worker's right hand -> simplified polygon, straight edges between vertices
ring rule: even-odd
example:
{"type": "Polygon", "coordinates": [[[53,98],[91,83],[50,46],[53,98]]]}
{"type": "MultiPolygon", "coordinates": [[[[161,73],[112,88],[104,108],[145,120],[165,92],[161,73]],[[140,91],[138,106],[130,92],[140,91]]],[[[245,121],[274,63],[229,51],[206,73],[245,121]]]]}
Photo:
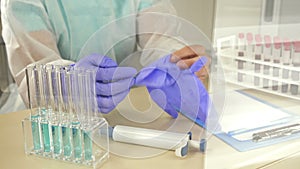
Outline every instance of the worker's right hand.
{"type": "Polygon", "coordinates": [[[136,69],[129,67],[118,67],[117,63],[109,57],[97,54],[92,54],[83,58],[76,63],[74,67],[81,67],[85,69],[91,69],[96,70],[96,89],[98,108],[101,113],[108,113],[114,109],[127,95],[129,92],[130,88],[133,84],[133,78],[136,73],[136,69]]]}

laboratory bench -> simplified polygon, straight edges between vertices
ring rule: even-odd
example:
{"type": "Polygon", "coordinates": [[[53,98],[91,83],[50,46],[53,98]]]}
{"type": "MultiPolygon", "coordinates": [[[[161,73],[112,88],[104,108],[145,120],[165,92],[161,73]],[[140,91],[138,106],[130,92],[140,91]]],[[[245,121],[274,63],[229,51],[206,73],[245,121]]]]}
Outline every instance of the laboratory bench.
{"type": "MultiPolygon", "coordinates": [[[[132,169],[137,168],[167,168],[180,169],[184,168],[195,169],[205,168],[212,169],[224,168],[228,169],[239,168],[245,169],[260,168],[274,169],[281,168],[299,168],[300,160],[300,140],[296,139],[266,147],[244,152],[239,152],[215,136],[209,136],[205,153],[201,152],[197,149],[190,148],[186,157],[182,158],[175,156],[174,151],[162,151],[159,154],[146,157],[138,156],[135,159],[130,156],[126,156],[126,152],[121,156],[117,149],[121,145],[124,149],[125,144],[115,145],[111,142],[112,147],[110,157],[101,167],[103,169],[128,168],[132,169]]],[[[36,168],[40,169],[75,168],[92,168],[85,166],[76,164],[38,157],[31,155],[25,155],[24,150],[24,143],[22,129],[22,120],[30,114],[30,110],[15,112],[0,115],[0,131],[1,135],[0,144],[0,169],[28,168],[32,169],[36,168]]],[[[118,105],[117,109],[108,114],[104,115],[110,125],[124,125],[163,130],[171,127],[176,128],[189,128],[193,135],[193,140],[199,140],[204,131],[199,125],[193,125],[186,117],[179,115],[178,119],[172,119],[166,112],[158,113],[153,116],[147,110],[152,101],[149,101],[149,96],[144,88],[135,88],[130,93],[126,99],[118,105]],[[131,117],[121,112],[130,112],[134,112],[131,117]],[[136,107],[134,109],[127,107],[136,107]]],[[[288,103],[288,109],[293,110],[300,110],[298,102],[282,99],[276,100],[276,104],[286,106],[288,103]]],[[[275,97],[271,95],[268,96],[255,91],[248,91],[259,97],[270,99],[275,97]]]]}

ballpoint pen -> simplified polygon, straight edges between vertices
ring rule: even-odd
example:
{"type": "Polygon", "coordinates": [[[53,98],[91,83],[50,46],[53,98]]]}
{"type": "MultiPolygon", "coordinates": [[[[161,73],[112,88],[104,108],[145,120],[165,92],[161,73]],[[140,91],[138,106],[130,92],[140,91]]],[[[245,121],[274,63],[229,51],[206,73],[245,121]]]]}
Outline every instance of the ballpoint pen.
{"type": "Polygon", "coordinates": [[[300,132],[300,124],[298,123],[294,123],[296,124],[292,124],[285,126],[283,126],[272,129],[267,130],[255,133],[253,133],[252,137],[252,141],[257,142],[265,141],[266,140],[278,138],[282,137],[287,136],[298,133],[300,132]]]}

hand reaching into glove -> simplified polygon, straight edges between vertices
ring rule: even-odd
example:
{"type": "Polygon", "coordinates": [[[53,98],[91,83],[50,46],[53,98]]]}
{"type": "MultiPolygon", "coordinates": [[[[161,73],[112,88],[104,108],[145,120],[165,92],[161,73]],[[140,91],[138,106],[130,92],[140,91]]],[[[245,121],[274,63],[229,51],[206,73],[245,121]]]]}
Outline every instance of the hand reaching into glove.
{"type": "Polygon", "coordinates": [[[114,109],[127,95],[129,92],[130,88],[133,84],[133,78],[136,74],[136,70],[131,67],[118,67],[117,63],[109,57],[97,54],[93,54],[83,58],[76,63],[74,67],[81,67],[87,69],[91,69],[96,70],[96,91],[98,107],[101,113],[108,113],[114,109]]]}
{"type": "Polygon", "coordinates": [[[174,118],[178,117],[178,111],[182,112],[186,114],[191,118],[195,119],[197,118],[204,122],[205,122],[209,105],[209,96],[205,88],[201,82],[198,78],[194,73],[200,70],[204,66],[207,61],[207,57],[202,57],[192,64],[190,68],[187,68],[183,70],[176,65],[176,63],[171,63],[170,60],[171,55],[167,55],[149,66],[141,70],[136,78],[135,85],[140,86],[146,86],[152,98],[157,104],[174,118]]]}

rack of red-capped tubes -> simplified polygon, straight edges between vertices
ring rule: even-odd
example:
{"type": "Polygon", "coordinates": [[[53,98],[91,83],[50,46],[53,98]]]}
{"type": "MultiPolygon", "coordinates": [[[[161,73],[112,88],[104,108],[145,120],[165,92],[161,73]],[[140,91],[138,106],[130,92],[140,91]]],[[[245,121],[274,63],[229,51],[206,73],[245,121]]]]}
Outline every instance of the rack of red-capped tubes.
{"type": "Polygon", "coordinates": [[[299,88],[300,82],[300,39],[292,39],[276,36],[247,33],[240,33],[236,35],[218,39],[217,42],[217,48],[218,58],[221,64],[217,68],[221,68],[225,74],[225,80],[228,82],[233,83],[246,88],[252,88],[266,92],[298,99],[300,100],[299,88]]]}

